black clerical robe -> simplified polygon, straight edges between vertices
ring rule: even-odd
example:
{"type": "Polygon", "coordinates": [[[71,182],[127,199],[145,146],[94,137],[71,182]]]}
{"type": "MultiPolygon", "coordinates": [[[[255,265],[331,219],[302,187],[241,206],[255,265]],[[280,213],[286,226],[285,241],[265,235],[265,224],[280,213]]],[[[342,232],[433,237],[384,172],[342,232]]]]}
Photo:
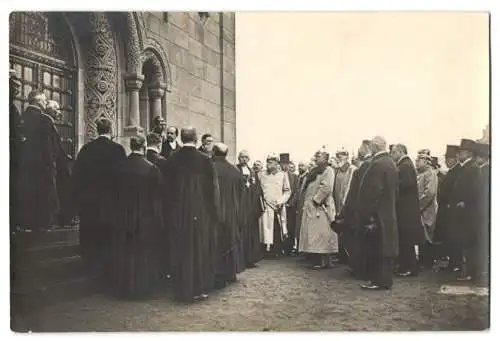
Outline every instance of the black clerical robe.
{"type": "Polygon", "coordinates": [[[259,183],[259,180],[256,174],[250,167],[242,165],[237,166],[243,177],[244,181],[243,193],[240,205],[240,227],[241,243],[239,257],[242,270],[248,266],[252,266],[257,262],[263,258],[262,249],[260,241],[259,219],[263,212],[262,197],[262,189],[259,183]],[[248,171],[248,175],[243,175],[243,167],[247,167],[248,171]]]}
{"type": "Polygon", "coordinates": [[[142,155],[132,152],[127,159],[120,163],[117,176],[118,186],[117,211],[113,221],[110,235],[111,243],[110,290],[122,298],[141,298],[151,293],[160,278],[161,266],[161,249],[163,245],[161,238],[163,231],[162,177],[159,169],[142,155]]]}
{"type": "Polygon", "coordinates": [[[240,231],[240,206],[243,193],[244,183],[243,177],[236,167],[232,165],[223,157],[214,156],[213,160],[218,179],[220,194],[219,198],[220,220],[217,233],[217,250],[219,259],[217,264],[216,279],[218,285],[223,285],[236,279],[238,253],[238,241],[241,240],[240,231]]]}
{"type": "Polygon", "coordinates": [[[72,181],[75,204],[80,221],[80,247],[82,256],[92,270],[103,269],[109,256],[109,232],[117,206],[117,188],[116,177],[118,170],[118,164],[127,157],[123,147],[106,137],[102,136],[84,145],[78,154],[73,168],[72,181]]]}
{"type": "Polygon", "coordinates": [[[46,114],[38,107],[29,105],[20,118],[20,130],[15,138],[20,140],[16,147],[15,177],[16,189],[14,196],[16,220],[20,227],[34,229],[46,229],[56,224],[59,207],[59,200],[56,186],[57,166],[60,138],[52,118],[46,114]]]}
{"type": "Polygon", "coordinates": [[[193,146],[185,146],[167,158],[166,186],[169,196],[167,205],[168,209],[168,223],[171,232],[172,248],[171,256],[175,290],[177,298],[184,301],[190,301],[193,297],[208,292],[213,288],[215,267],[217,261],[216,242],[216,228],[219,220],[217,211],[218,195],[217,177],[213,163],[210,158],[200,152],[193,146]]]}

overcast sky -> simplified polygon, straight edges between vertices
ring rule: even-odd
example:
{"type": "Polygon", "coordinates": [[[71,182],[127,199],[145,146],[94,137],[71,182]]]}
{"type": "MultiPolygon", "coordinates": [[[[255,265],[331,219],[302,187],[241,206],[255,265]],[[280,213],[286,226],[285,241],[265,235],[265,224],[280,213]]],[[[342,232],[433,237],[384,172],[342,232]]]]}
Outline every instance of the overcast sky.
{"type": "Polygon", "coordinates": [[[458,144],[461,137],[480,139],[489,117],[489,102],[488,15],[480,13],[331,13],[237,13],[236,21],[237,95],[237,150],[248,149],[253,160],[264,159],[269,152],[290,152],[293,160],[307,159],[324,144],[332,152],[343,146],[350,152],[357,149],[361,140],[380,134],[390,143],[404,142],[412,155],[420,148],[429,148],[436,157],[444,154],[446,144],[458,144]]]}

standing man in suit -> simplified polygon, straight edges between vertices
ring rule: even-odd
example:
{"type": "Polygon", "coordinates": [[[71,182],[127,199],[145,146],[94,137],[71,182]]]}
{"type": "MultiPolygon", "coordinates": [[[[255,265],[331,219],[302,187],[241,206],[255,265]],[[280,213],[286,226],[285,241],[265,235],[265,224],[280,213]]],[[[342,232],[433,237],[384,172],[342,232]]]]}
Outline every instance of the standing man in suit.
{"type": "Polygon", "coordinates": [[[290,166],[290,157],[289,153],[281,153],[280,156],[280,164],[282,169],[288,176],[291,191],[291,195],[289,199],[285,204],[286,210],[286,217],[288,233],[288,239],[285,244],[285,253],[288,255],[294,255],[296,252],[295,246],[296,238],[296,202],[293,201],[294,197],[294,193],[298,190],[298,176],[291,171],[290,166]]]}
{"type": "Polygon", "coordinates": [[[451,206],[452,192],[459,174],[461,166],[457,158],[459,146],[453,145],[447,145],[445,156],[445,160],[448,170],[438,190],[438,211],[436,219],[436,227],[434,235],[434,241],[440,244],[440,255],[449,257],[448,269],[452,270],[456,272],[460,270],[461,262],[461,256],[460,251],[453,242],[452,236],[455,228],[452,217],[452,213],[453,211],[451,206]]]}
{"type": "Polygon", "coordinates": [[[396,205],[398,224],[399,246],[398,271],[398,275],[403,277],[410,276],[417,276],[419,269],[415,249],[415,245],[420,245],[424,243],[424,232],[421,223],[417,179],[417,172],[411,160],[408,156],[406,146],[402,144],[396,144],[391,151],[391,155],[397,166],[398,172],[398,192],[396,205]]]}
{"type": "Polygon", "coordinates": [[[122,145],[112,141],[112,122],[104,117],[97,121],[97,128],[98,138],[84,145],[78,154],[73,168],[72,183],[77,212],[80,219],[80,246],[82,257],[87,264],[90,272],[97,272],[101,275],[105,275],[110,257],[109,251],[111,227],[113,223],[112,218],[116,211],[117,184],[116,179],[119,163],[126,159],[126,154],[122,145]]]}
{"type": "Polygon", "coordinates": [[[173,153],[178,151],[181,147],[177,141],[178,133],[178,129],[175,127],[171,126],[167,128],[166,133],[166,138],[163,142],[161,148],[161,153],[160,153],[164,158],[168,158],[173,153]]]}
{"type": "Polygon", "coordinates": [[[477,148],[475,141],[468,139],[462,139],[458,154],[458,159],[461,164],[461,169],[452,192],[451,206],[454,211],[454,219],[455,231],[453,238],[462,251],[462,273],[457,279],[463,281],[469,281],[477,278],[477,252],[479,233],[481,205],[482,174],[474,159],[477,148]]]}
{"type": "Polygon", "coordinates": [[[356,227],[364,230],[369,248],[368,258],[370,262],[369,282],[360,286],[364,289],[369,290],[390,290],[394,281],[392,277],[394,259],[398,256],[399,248],[396,202],[398,178],[397,169],[387,150],[386,140],[378,136],[373,138],[371,143],[373,158],[361,181],[357,199],[354,223],[356,227]]]}
{"type": "Polygon", "coordinates": [[[57,224],[59,208],[59,200],[56,185],[57,169],[60,147],[60,137],[53,120],[46,112],[47,98],[42,91],[34,90],[28,96],[29,104],[20,118],[20,125],[23,129],[16,138],[20,138],[18,148],[16,148],[17,164],[15,170],[17,187],[15,192],[16,200],[17,220],[21,228],[27,231],[36,230],[48,230],[57,224]]]}

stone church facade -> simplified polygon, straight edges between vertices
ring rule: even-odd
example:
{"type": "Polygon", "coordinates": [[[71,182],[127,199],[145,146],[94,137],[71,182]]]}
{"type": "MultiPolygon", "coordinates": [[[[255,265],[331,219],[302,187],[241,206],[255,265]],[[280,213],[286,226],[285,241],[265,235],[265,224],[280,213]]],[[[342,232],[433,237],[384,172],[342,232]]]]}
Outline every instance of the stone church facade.
{"type": "Polygon", "coordinates": [[[159,115],[163,116],[169,125],[180,127],[191,125],[198,129],[199,134],[211,133],[216,141],[222,141],[230,146],[230,160],[234,161],[236,152],[235,59],[235,13],[197,12],[12,12],[10,16],[10,65],[22,80],[22,88],[16,104],[21,108],[25,107],[28,93],[35,88],[43,89],[48,97],[60,102],[64,118],[56,123],[63,138],[64,148],[74,158],[82,145],[96,136],[96,120],[102,116],[114,121],[116,139],[128,149],[129,136],[149,131],[152,119],[159,115]]]}

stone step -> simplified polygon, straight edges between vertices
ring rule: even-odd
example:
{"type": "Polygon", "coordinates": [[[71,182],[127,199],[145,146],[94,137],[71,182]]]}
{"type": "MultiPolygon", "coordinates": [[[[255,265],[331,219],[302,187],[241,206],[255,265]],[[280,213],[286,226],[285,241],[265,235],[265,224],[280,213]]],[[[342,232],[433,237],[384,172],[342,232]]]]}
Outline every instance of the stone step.
{"type": "Polygon", "coordinates": [[[18,332],[26,332],[30,330],[34,331],[28,322],[30,315],[39,310],[52,305],[77,299],[94,293],[99,289],[95,278],[87,276],[51,285],[41,291],[26,293],[15,293],[11,292],[11,330],[18,332]]]}
{"type": "Polygon", "coordinates": [[[59,241],[29,248],[19,248],[12,250],[12,254],[11,263],[20,265],[27,264],[32,264],[47,260],[67,257],[80,254],[80,249],[78,241],[71,240],[69,241],[59,241]]]}
{"type": "Polygon", "coordinates": [[[60,258],[55,258],[31,264],[20,264],[12,269],[11,288],[11,292],[15,293],[24,294],[32,292],[43,291],[57,283],[75,279],[85,275],[84,263],[79,255],[73,255],[60,258]]]}
{"type": "Polygon", "coordinates": [[[66,228],[59,228],[54,230],[48,231],[17,232],[11,233],[11,248],[14,253],[31,248],[41,247],[58,242],[79,243],[79,231],[78,227],[68,227],[66,228]]]}

